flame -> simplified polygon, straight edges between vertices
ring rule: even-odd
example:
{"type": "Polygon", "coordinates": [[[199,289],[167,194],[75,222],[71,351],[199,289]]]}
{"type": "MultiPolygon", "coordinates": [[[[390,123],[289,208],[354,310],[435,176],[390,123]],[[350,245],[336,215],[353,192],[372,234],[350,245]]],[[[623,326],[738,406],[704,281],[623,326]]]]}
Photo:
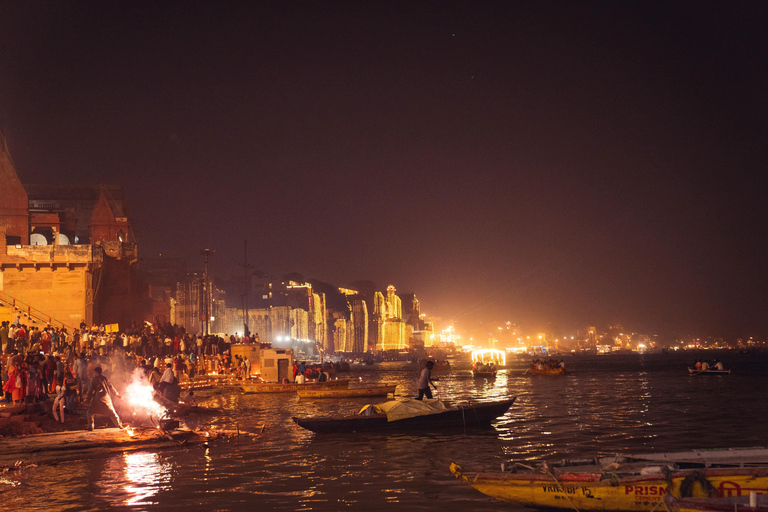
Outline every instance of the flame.
{"type": "Polygon", "coordinates": [[[135,433],[133,429],[129,427],[128,427],[125,429],[127,433],[130,437],[134,437],[135,433]]]}
{"type": "Polygon", "coordinates": [[[166,413],[165,408],[156,402],[153,398],[153,389],[147,382],[145,377],[137,371],[133,376],[133,382],[126,387],[124,395],[127,399],[127,401],[133,408],[134,416],[138,411],[156,417],[161,417],[166,413]]]}

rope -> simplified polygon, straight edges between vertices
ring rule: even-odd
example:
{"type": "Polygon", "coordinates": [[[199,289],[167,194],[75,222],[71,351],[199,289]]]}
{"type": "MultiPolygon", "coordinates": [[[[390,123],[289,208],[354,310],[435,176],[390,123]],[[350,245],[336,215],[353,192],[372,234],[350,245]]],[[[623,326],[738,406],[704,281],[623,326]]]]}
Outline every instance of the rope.
{"type": "Polygon", "coordinates": [[[551,476],[558,485],[559,488],[563,489],[563,494],[566,498],[571,506],[576,512],[580,512],[576,506],[574,504],[568,495],[565,491],[565,489],[562,484],[558,481],[556,477],[551,471],[547,471],[547,474],[551,476]]]}

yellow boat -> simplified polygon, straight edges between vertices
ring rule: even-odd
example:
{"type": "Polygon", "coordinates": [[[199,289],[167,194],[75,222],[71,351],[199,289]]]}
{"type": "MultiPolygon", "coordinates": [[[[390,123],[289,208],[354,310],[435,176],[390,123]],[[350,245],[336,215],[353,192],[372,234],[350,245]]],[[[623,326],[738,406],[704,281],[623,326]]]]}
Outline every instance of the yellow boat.
{"type": "Polygon", "coordinates": [[[477,490],[499,500],[525,506],[604,511],[649,511],[663,509],[664,496],[686,497],[735,496],[749,495],[750,491],[760,494],[768,493],[768,466],[764,463],[749,462],[683,463],[655,460],[620,462],[607,464],[595,459],[588,461],[564,461],[559,464],[540,464],[535,467],[518,464],[507,467],[502,464],[502,471],[497,473],[467,473],[459,464],[451,463],[450,470],[455,476],[477,490]]]}
{"type": "Polygon", "coordinates": [[[381,386],[365,388],[338,388],[325,390],[321,389],[298,389],[297,393],[300,398],[343,398],[366,397],[375,397],[386,396],[389,394],[394,394],[396,389],[397,385],[388,385],[386,386],[381,386]]]}
{"type": "Polygon", "coordinates": [[[708,498],[675,498],[671,496],[665,496],[664,501],[664,505],[667,512],[768,512],[768,495],[755,493],[747,496],[708,498]]]}
{"type": "Polygon", "coordinates": [[[349,383],[348,379],[342,380],[331,380],[324,382],[314,382],[302,384],[290,383],[286,384],[274,383],[248,383],[241,386],[245,393],[264,393],[293,392],[300,390],[328,390],[344,388],[348,387],[349,383]]]}

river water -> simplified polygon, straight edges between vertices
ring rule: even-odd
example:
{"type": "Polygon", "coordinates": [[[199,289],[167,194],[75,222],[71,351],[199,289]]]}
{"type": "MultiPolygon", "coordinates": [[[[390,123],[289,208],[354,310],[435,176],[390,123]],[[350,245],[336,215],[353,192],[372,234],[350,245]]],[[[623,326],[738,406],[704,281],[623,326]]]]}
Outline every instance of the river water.
{"type": "MultiPolygon", "coordinates": [[[[213,442],[210,446],[166,451],[119,454],[108,457],[16,471],[0,475],[1,510],[174,510],[193,511],[266,510],[334,511],[345,510],[433,510],[466,511],[515,510],[516,506],[496,501],[456,481],[447,468],[452,460],[471,470],[498,471],[501,462],[704,448],[766,446],[768,425],[767,355],[720,351],[616,356],[566,357],[568,376],[525,376],[526,360],[514,361],[492,381],[471,379],[468,368],[458,365],[448,373],[438,373],[439,397],[459,403],[517,396],[516,404],[489,429],[422,435],[331,434],[317,435],[293,425],[291,416],[353,413],[369,402],[384,399],[305,400],[286,394],[199,393],[200,405],[225,409],[226,415],[191,419],[220,428],[251,430],[264,423],[265,429],[261,436],[213,442]],[[688,376],[686,364],[699,358],[719,357],[734,372],[729,376],[688,376]]],[[[353,367],[349,375],[355,386],[397,382],[399,394],[414,396],[419,369],[413,364],[385,363],[380,365],[353,367]]]]}

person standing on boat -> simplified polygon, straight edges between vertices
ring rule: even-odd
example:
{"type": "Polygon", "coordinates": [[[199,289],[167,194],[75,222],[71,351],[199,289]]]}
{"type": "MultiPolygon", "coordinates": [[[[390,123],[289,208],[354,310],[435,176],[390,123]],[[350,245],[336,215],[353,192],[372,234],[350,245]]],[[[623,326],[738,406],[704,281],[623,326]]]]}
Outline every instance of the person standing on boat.
{"type": "Polygon", "coordinates": [[[426,362],[425,367],[422,371],[420,377],[418,384],[418,395],[417,400],[422,400],[425,396],[429,399],[433,398],[429,385],[438,390],[431,377],[431,371],[435,364],[431,360],[426,362]]]}

